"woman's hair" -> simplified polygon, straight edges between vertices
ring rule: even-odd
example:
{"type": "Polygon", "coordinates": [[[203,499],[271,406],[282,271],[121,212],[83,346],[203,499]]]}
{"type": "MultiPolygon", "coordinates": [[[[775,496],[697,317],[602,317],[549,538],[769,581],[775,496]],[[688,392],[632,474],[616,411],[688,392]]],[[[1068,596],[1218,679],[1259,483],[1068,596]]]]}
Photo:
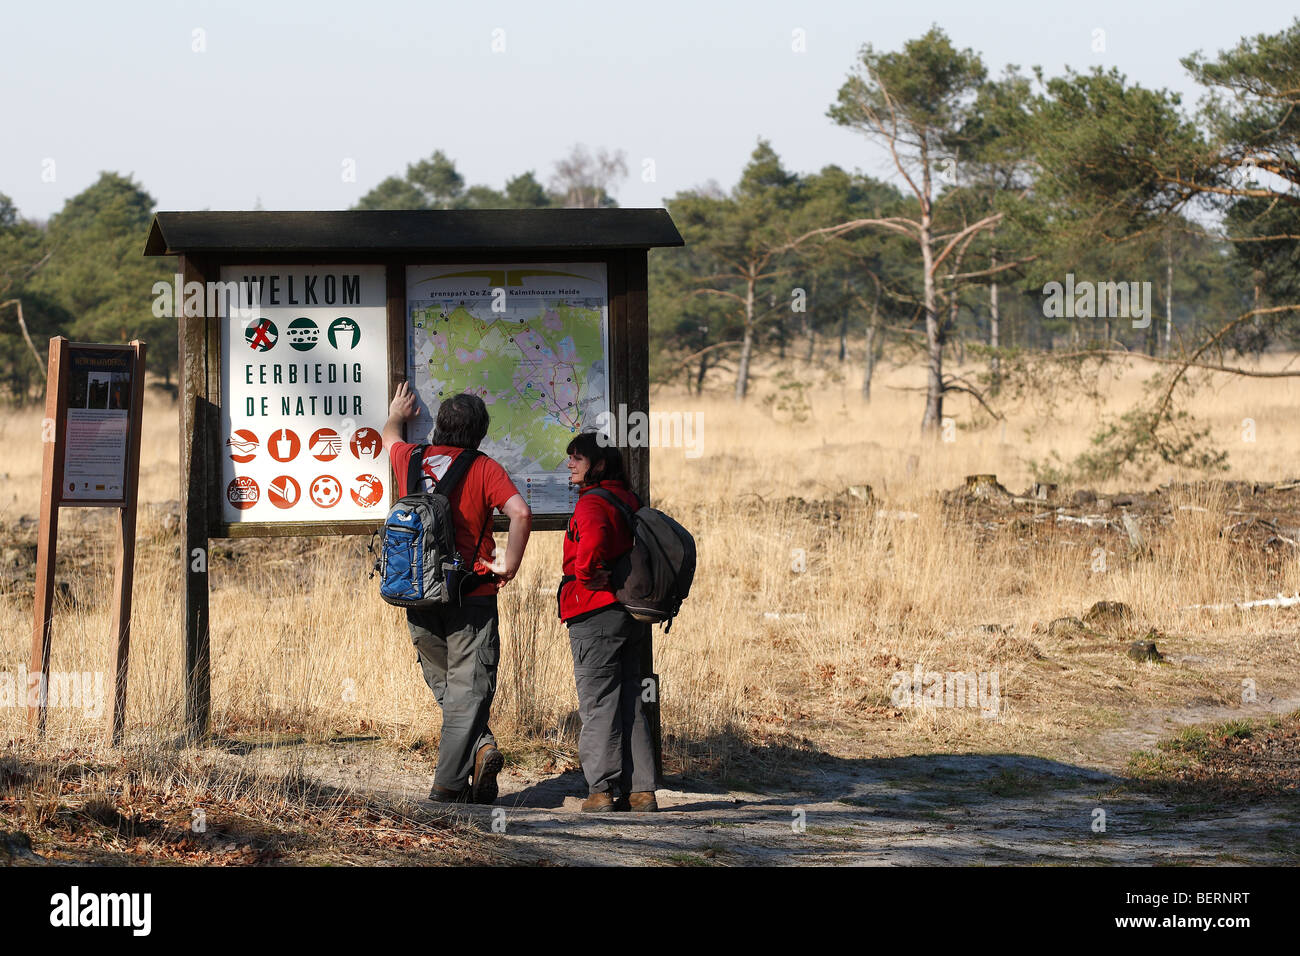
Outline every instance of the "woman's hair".
{"type": "Polygon", "coordinates": [[[565,452],[571,455],[576,454],[589,460],[590,464],[584,483],[590,484],[603,480],[618,480],[626,483],[627,477],[623,456],[618,447],[612,444],[603,445],[599,442],[595,431],[585,431],[575,436],[569,443],[565,452]]]}
{"type": "Polygon", "coordinates": [[[461,393],[441,402],[438,409],[432,443],[476,450],[488,431],[489,417],[485,404],[480,397],[466,393],[461,393]]]}

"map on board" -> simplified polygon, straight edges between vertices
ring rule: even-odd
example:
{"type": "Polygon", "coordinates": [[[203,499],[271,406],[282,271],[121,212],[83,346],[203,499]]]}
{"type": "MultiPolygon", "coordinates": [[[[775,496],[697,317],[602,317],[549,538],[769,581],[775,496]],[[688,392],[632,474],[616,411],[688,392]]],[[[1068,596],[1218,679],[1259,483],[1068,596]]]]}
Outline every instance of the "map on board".
{"type": "Polygon", "coordinates": [[[576,432],[596,427],[598,415],[608,411],[608,343],[606,271],[603,263],[557,264],[525,263],[506,265],[452,265],[407,267],[408,380],[422,401],[418,418],[407,429],[408,439],[430,441],[440,400],[465,391],[481,396],[490,414],[489,433],[479,449],[499,461],[537,514],[571,513],[577,493],[569,484],[565,448],[576,432]]]}

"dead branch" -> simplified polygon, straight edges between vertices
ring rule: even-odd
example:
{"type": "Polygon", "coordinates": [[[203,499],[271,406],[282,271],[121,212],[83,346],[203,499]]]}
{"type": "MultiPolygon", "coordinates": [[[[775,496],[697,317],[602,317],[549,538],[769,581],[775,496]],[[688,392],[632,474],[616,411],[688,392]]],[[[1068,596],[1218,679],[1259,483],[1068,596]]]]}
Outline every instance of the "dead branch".
{"type": "Polygon", "coordinates": [[[24,319],[21,300],[16,298],[0,303],[0,310],[11,304],[15,305],[18,323],[23,336],[26,341],[41,372],[43,378],[47,378],[47,369],[33,343],[24,319]]]}
{"type": "Polygon", "coordinates": [[[1261,371],[1245,369],[1237,367],[1196,362],[1186,362],[1182,359],[1154,356],[1138,351],[1130,351],[1122,349],[1099,349],[1071,352],[1057,352],[1049,353],[1053,358],[1068,359],[1095,356],[1112,356],[1126,358],[1135,358],[1158,364],[1185,365],[1187,367],[1239,375],[1247,377],[1272,378],[1300,377],[1300,370],[1261,371]]]}

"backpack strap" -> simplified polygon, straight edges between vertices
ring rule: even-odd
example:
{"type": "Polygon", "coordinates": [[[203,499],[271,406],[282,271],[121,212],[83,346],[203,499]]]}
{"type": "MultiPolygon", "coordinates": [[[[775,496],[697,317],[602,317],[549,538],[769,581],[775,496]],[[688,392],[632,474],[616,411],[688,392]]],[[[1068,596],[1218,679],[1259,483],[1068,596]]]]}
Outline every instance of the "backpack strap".
{"type": "Polygon", "coordinates": [[[563,621],[562,612],[562,605],[561,601],[564,585],[577,579],[575,575],[562,575],[561,579],[557,588],[556,596],[557,606],[557,617],[563,621]]]}
{"type": "Polygon", "coordinates": [[[611,503],[615,508],[623,517],[627,523],[631,532],[635,526],[634,513],[624,502],[611,492],[605,489],[597,487],[591,493],[611,503]]]}
{"type": "MultiPolygon", "coordinates": [[[[457,456],[441,479],[435,479],[435,491],[450,499],[451,494],[459,484],[481,452],[475,449],[464,449],[457,456]]],[[[489,508],[488,516],[475,544],[470,562],[477,560],[482,541],[493,524],[492,509],[489,508]]],[[[473,575],[472,568],[461,581],[462,591],[471,577],[475,579],[471,587],[476,587],[485,580],[491,580],[492,576],[473,575]]]]}
{"type": "MultiPolygon", "coordinates": [[[[436,491],[449,498],[452,493],[481,453],[475,449],[464,449],[456,458],[445,473],[442,479],[436,481],[436,491]]],[[[487,519],[476,542],[472,556],[472,560],[477,560],[482,541],[493,521],[492,510],[490,507],[487,519]]]]}
{"type": "Polygon", "coordinates": [[[407,494],[412,495],[421,493],[423,486],[423,462],[424,456],[430,446],[426,444],[418,444],[412,448],[408,462],[407,477],[407,494]]]}

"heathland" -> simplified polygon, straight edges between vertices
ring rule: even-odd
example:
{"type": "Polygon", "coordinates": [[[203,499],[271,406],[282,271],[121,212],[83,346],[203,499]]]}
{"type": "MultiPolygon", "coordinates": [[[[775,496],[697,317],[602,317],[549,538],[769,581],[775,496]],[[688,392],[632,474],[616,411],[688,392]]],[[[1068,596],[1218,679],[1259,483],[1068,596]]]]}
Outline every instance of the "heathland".
{"type": "MultiPolygon", "coordinates": [[[[923,437],[917,427],[919,369],[881,370],[870,404],[860,399],[853,370],[828,360],[762,368],[760,381],[806,381],[797,406],[656,389],[651,407],[694,417],[698,455],[673,447],[652,448],[652,498],[694,531],[701,552],[696,584],[670,634],[656,642],[669,787],[762,790],[762,781],[793,776],[818,762],[999,754],[1169,782],[1192,771],[1132,754],[1169,713],[1214,716],[1276,712],[1300,688],[1300,607],[1232,605],[1300,593],[1300,443],[1291,427],[1300,385],[1289,379],[1205,378],[1188,407],[1229,457],[1221,473],[1158,470],[1147,479],[1033,490],[1033,463],[1083,452],[1099,422],[1141,401],[1143,368],[1113,365],[1095,401],[1023,401],[1006,418],[923,437]],[[933,672],[996,676],[997,708],[916,706],[898,696],[899,681],[933,672]],[[968,494],[966,475],[995,475],[1002,490],[968,494]],[[1134,659],[1133,642],[1154,641],[1160,659],[1134,659]]],[[[171,830],[184,835],[192,805],[244,800],[263,830],[242,859],[309,845],[310,818],[328,831],[354,813],[366,815],[358,828],[433,840],[452,857],[488,853],[460,829],[420,835],[435,823],[379,807],[361,786],[333,780],[328,791],[293,747],[365,740],[412,792],[426,786],[436,755],[438,712],[419,674],[401,613],[378,599],[364,537],[212,541],[210,567],[213,733],[206,750],[181,746],[182,666],[176,405],[156,392],[145,409],[127,742],[116,754],[104,742],[106,710],[93,704],[52,709],[46,741],[31,738],[21,705],[0,708],[6,751],[6,826],[37,833],[89,815],[106,831],[94,852],[139,845],[146,859],[171,846],[144,822],[179,814],[171,830]],[[130,814],[131,782],[160,802],[153,817],[130,814]],[[229,760],[291,755],[270,777],[229,760]],[[272,818],[297,837],[265,837],[272,818]],[[161,795],[169,787],[185,794],[178,808],[161,795]]],[[[502,658],[493,728],[514,765],[540,784],[574,769],[576,718],[568,642],[553,609],[561,541],[555,532],[535,534],[520,575],[502,594],[502,658]]],[[[4,458],[0,670],[17,676],[28,661],[41,460],[40,409],[0,417],[4,458]]],[[[88,509],[62,512],[52,671],[108,674],[113,546],[106,514],[88,509]]],[[[1294,798],[1296,783],[1275,765],[1256,796],[1294,798]]],[[[1266,354],[1260,368],[1282,369],[1295,357],[1266,354]]],[[[177,853],[221,853],[183,840],[177,853]]]]}

